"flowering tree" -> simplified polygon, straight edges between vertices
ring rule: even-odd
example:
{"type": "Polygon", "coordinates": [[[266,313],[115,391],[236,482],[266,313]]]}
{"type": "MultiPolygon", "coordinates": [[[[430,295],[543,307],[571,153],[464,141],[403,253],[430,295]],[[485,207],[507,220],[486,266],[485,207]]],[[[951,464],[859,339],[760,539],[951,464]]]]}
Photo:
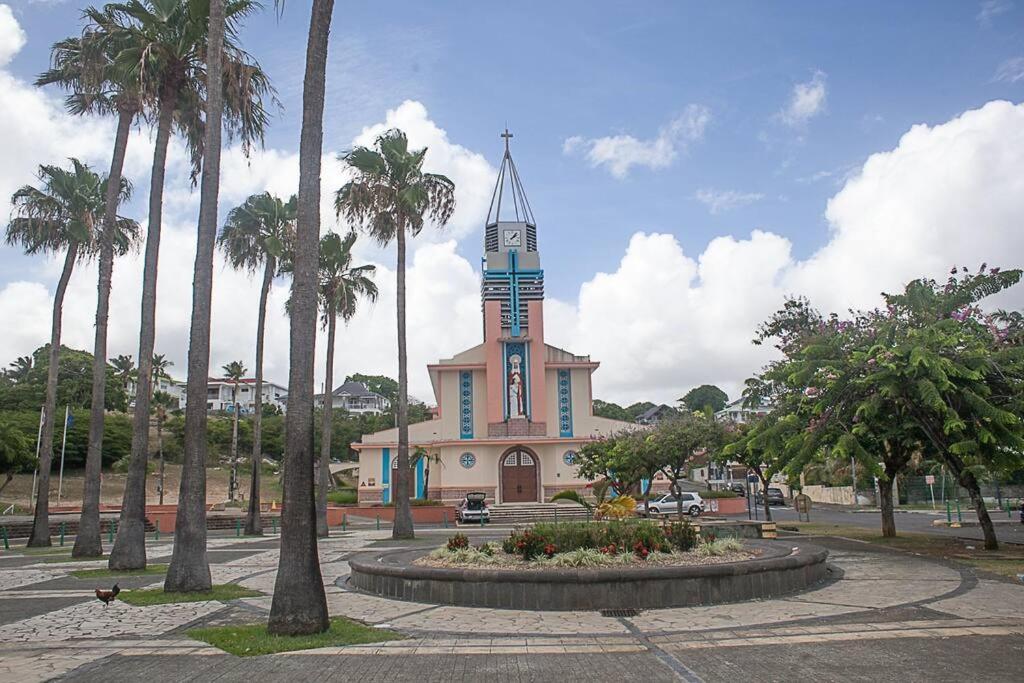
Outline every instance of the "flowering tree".
{"type": "Polygon", "coordinates": [[[954,267],[945,283],[923,278],[909,283],[901,294],[884,294],[885,308],[854,314],[851,320],[820,316],[805,300],[793,300],[761,327],[755,343],[773,339],[785,356],[749,384],[748,396],[769,395],[777,399],[778,411],[803,430],[787,442],[798,455],[787,466],[792,473],[823,449],[858,457],[880,476],[884,534],[893,534],[891,481],[915,456],[927,456],[941,461],[969,493],[989,550],[999,547],[975,474],[979,467],[999,474],[1024,466],[1024,331],[1020,312],[984,311],[978,302],[1019,282],[1022,271],[989,269],[984,265],[974,274],[954,267]]]}

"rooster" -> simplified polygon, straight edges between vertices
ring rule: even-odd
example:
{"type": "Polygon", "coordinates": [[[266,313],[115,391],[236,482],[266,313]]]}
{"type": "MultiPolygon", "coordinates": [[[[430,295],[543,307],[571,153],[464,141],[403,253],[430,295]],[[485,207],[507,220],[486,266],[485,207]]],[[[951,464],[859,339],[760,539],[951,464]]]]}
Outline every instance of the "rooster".
{"type": "Polygon", "coordinates": [[[119,585],[115,584],[111,590],[102,590],[96,587],[95,592],[96,598],[104,603],[105,607],[109,605],[109,603],[115,600],[120,591],[119,585]]]}

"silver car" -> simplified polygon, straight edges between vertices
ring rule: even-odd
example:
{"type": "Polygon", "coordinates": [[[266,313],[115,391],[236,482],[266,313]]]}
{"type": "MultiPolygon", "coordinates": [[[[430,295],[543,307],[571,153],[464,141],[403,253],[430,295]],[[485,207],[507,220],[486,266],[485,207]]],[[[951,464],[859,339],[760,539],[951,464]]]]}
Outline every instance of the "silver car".
{"type": "MultiPolygon", "coordinates": [[[[651,500],[647,507],[652,517],[676,514],[679,507],[675,496],[670,493],[651,500]]],[[[698,493],[682,492],[681,497],[683,513],[696,517],[703,513],[705,509],[705,503],[698,493]]],[[[645,515],[645,504],[641,502],[636,505],[636,512],[640,517],[645,515]]]]}

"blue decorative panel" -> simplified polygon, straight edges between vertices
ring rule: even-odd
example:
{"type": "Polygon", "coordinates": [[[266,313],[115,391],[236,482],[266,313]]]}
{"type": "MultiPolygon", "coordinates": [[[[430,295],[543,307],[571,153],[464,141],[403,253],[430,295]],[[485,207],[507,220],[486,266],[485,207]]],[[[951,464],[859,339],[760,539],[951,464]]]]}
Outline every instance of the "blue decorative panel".
{"type": "Polygon", "coordinates": [[[474,435],[473,430],[473,373],[470,371],[462,371],[459,375],[460,426],[460,439],[472,439],[474,435]]]}
{"type": "Polygon", "coordinates": [[[560,437],[573,437],[572,414],[571,377],[569,370],[561,369],[557,371],[558,387],[557,393],[558,401],[558,409],[560,437]]]}
{"type": "Polygon", "coordinates": [[[469,469],[475,466],[476,462],[476,456],[472,453],[466,452],[461,455],[459,461],[462,467],[469,469]]]}
{"type": "Polygon", "coordinates": [[[383,489],[382,496],[382,502],[386,504],[386,503],[390,502],[390,485],[391,466],[390,449],[385,447],[382,451],[382,476],[381,480],[383,489]]]}
{"type": "Polygon", "coordinates": [[[415,498],[421,499],[426,497],[424,488],[425,486],[425,464],[426,458],[422,457],[416,461],[415,476],[415,498]]]}
{"type": "Polygon", "coordinates": [[[568,450],[563,455],[563,462],[568,466],[572,466],[576,463],[577,454],[574,450],[568,450]]]}
{"type": "Polygon", "coordinates": [[[530,409],[528,382],[529,375],[527,349],[526,344],[519,342],[509,342],[504,345],[505,355],[504,402],[506,419],[518,417],[528,417],[530,409]]]}

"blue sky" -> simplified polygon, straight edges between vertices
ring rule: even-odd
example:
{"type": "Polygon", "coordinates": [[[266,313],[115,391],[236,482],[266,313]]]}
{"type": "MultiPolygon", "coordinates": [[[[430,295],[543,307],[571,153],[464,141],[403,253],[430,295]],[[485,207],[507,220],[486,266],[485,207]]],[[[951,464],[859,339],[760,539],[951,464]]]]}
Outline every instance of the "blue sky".
{"type": "MultiPolygon", "coordinates": [[[[994,0],[987,2],[721,2],[441,2],[337,3],[331,40],[325,146],[336,151],[407,99],[419,102],[451,141],[498,164],[501,148],[499,133],[506,124],[514,133],[513,151],[538,221],[549,297],[577,306],[583,284],[618,268],[635,233],[671,235],[687,258],[698,259],[716,238],[748,239],[754,229],[788,240],[789,258],[798,263],[827,246],[838,228],[826,218],[826,207],[873,154],[894,150],[914,124],[938,126],[994,100],[1024,100],[1024,1],[994,0]],[[616,136],[629,136],[644,156],[661,140],[666,158],[639,162],[618,173],[594,151],[616,136]],[[674,121],[683,122],[683,132],[666,132],[674,121]],[[793,109],[798,92],[804,93],[803,108],[793,109]],[[704,119],[692,128],[695,111],[704,119]]],[[[279,19],[271,8],[247,22],[243,43],[269,71],[285,107],[268,134],[267,147],[293,153],[297,146],[308,2],[288,0],[279,19]]],[[[28,80],[44,67],[51,42],[79,30],[77,2],[14,2],[10,6],[29,40],[6,68],[17,78],[28,80]]],[[[0,285],[31,275],[32,263],[8,250],[0,251],[0,285]]],[[[473,232],[459,236],[454,252],[478,269],[483,215],[473,232]]],[[[636,392],[621,389],[623,398],[648,390],[675,392],[692,378],[661,388],[647,384],[636,392]]],[[[743,367],[722,382],[738,383],[753,367],[743,367]]]]}

